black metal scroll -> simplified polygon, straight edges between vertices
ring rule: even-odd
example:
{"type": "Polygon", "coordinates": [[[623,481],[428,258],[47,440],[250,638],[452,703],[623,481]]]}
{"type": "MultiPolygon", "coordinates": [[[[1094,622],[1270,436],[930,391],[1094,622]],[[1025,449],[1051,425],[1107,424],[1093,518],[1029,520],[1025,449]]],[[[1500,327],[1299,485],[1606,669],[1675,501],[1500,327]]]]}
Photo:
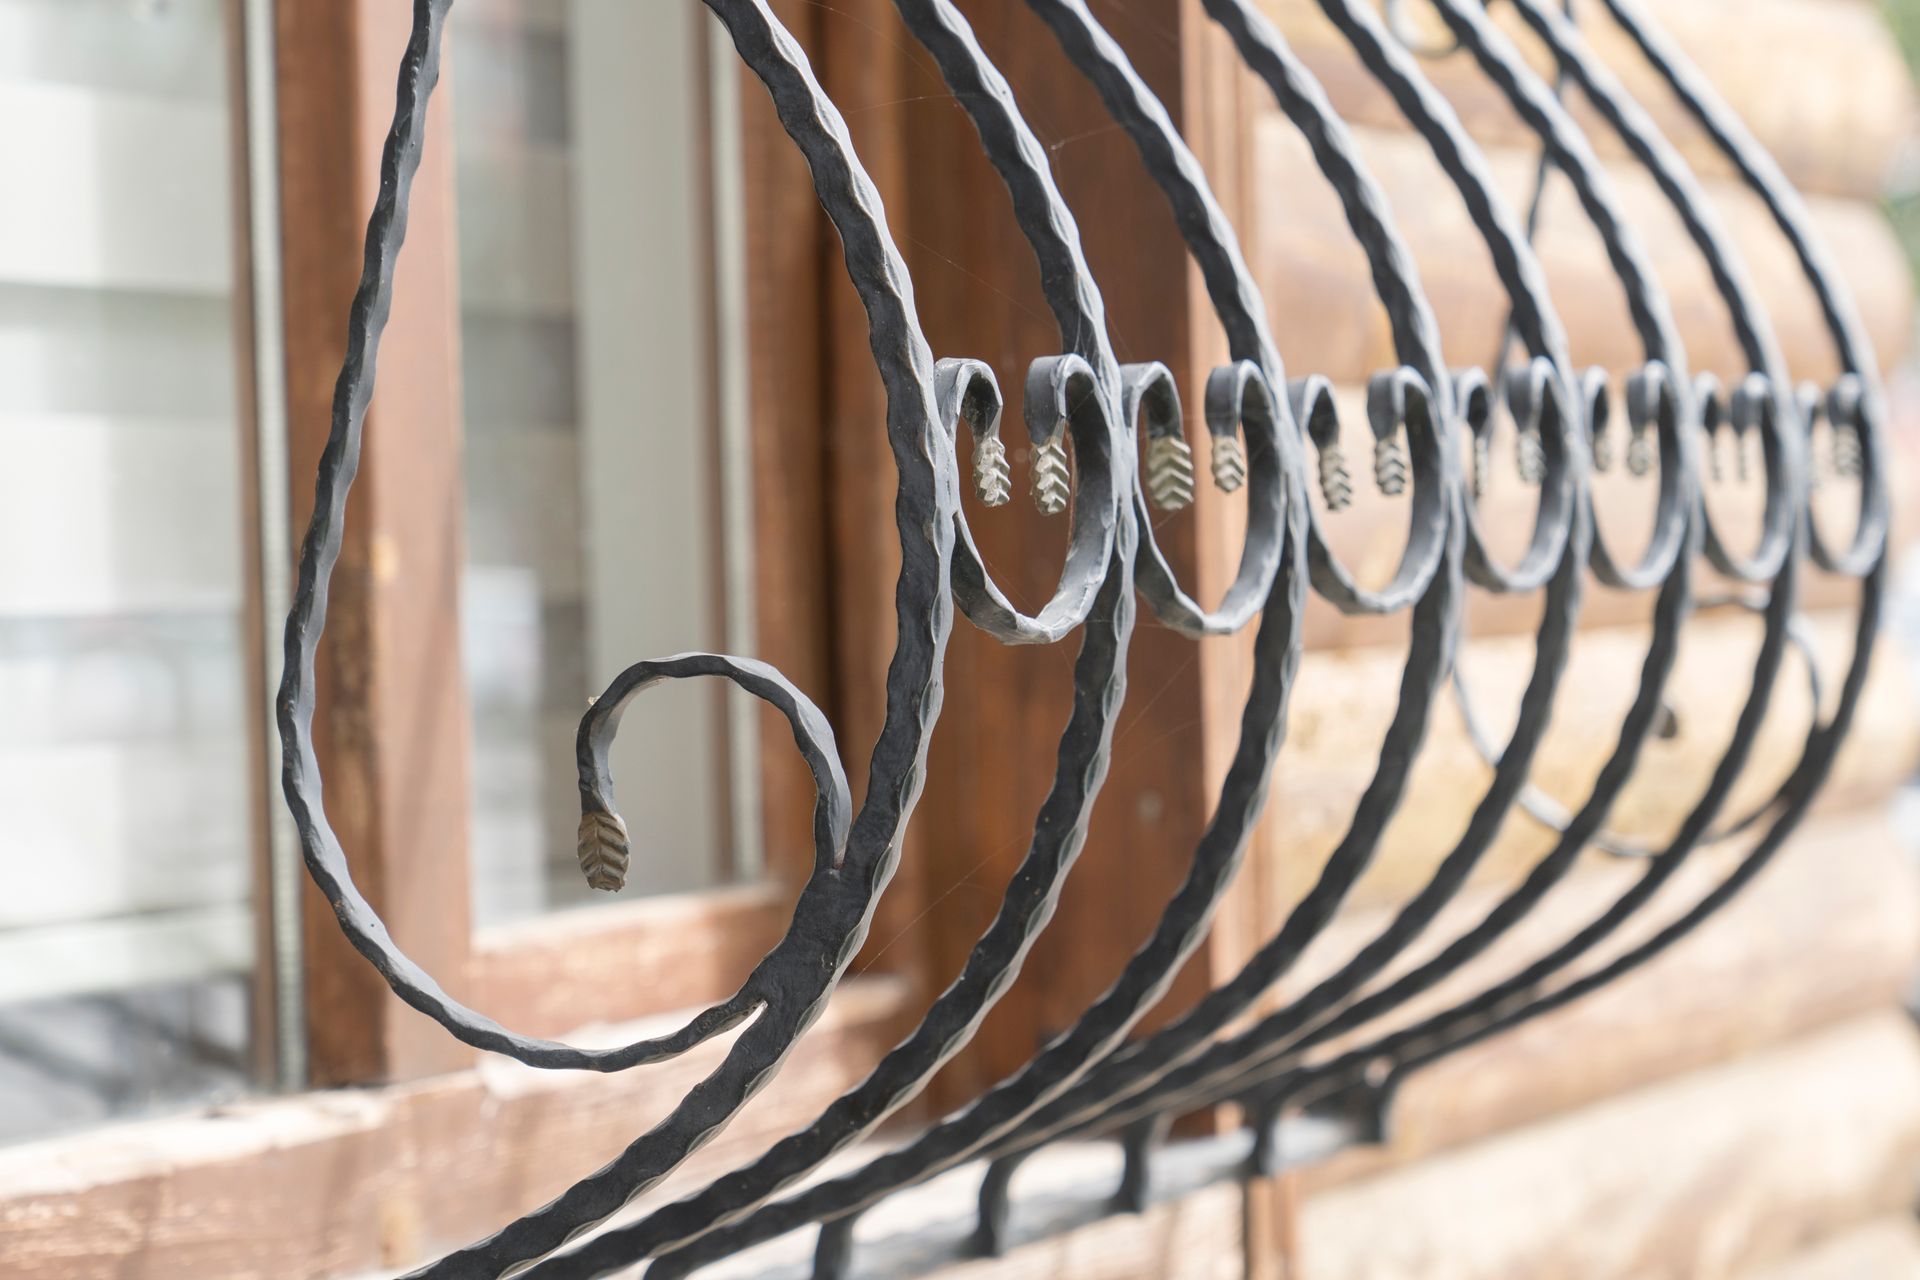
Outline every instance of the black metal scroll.
{"type": "Polygon", "coordinates": [[[1431,0],[1453,43],[1429,55],[1471,58],[1513,105],[1600,234],[1644,351],[1644,365],[1616,389],[1600,371],[1576,371],[1524,224],[1493,191],[1484,160],[1399,36],[1405,3],[1319,0],[1327,15],[1429,146],[1490,250],[1521,354],[1490,369],[1454,369],[1390,210],[1318,84],[1249,0],[1202,0],[1310,148],[1368,259],[1401,365],[1372,379],[1366,406],[1378,486],[1408,499],[1409,537],[1389,584],[1369,590],[1335,557],[1308,489],[1337,511],[1352,493],[1333,398],[1323,377],[1288,377],[1235,235],[1168,114],[1082,0],[1026,0],[1129,137],[1172,211],[1226,336],[1230,356],[1199,391],[1216,484],[1248,487],[1248,531],[1233,583],[1213,609],[1192,599],[1155,543],[1146,513],[1190,498],[1193,466],[1179,387],[1163,364],[1119,365],[1072,213],[1011,93],[952,0],[894,0],[972,121],[1038,262],[1062,345],[1024,371],[1022,407],[1042,510],[1071,512],[1069,544],[1053,599],[1025,615],[991,579],[966,523],[956,440],[972,435],[975,492],[990,505],[1011,495],[996,371],[973,359],[935,360],[917,324],[907,270],[837,110],[764,0],[708,0],[806,159],[866,311],[898,476],[898,638],[864,806],[855,814],[830,725],[800,690],[755,660],[700,653],[635,663],[581,718],[582,867],[614,886],[629,857],[606,754],[631,700],[662,679],[724,678],[782,710],[816,782],[815,863],[786,935],[731,996],[671,1035],[605,1050],[524,1038],[454,1000],[398,949],[354,883],[325,814],[312,738],[314,662],[394,277],[450,0],[418,0],[292,614],[279,707],[286,788],[310,870],[350,938],[402,998],[464,1041],[538,1067],[618,1071],[660,1061],[736,1029],[722,1062],[661,1122],[550,1204],[416,1272],[425,1278],[603,1277],[652,1260],[649,1276],[672,1277],[796,1228],[819,1224],[818,1275],[846,1274],[856,1215],[896,1191],[966,1162],[985,1160],[976,1248],[1000,1248],[1019,1161],[1065,1136],[1115,1135],[1127,1159],[1116,1211],[1143,1202],[1169,1117],[1222,1099],[1240,1101],[1256,1136],[1241,1176],[1271,1168],[1283,1116],[1334,1116],[1348,1142],[1382,1135],[1395,1088],[1413,1070],[1608,983],[1681,938],[1738,892],[1779,849],[1821,784],[1857,706],[1880,605],[1888,524],[1881,391],[1849,299],[1780,170],[1630,0],[1600,0],[1771,211],[1806,272],[1847,373],[1827,390],[1794,385],[1740,263],[1684,162],[1588,47],[1569,15],[1541,0],[1511,1],[1560,64],[1553,88],[1528,70],[1476,0],[1431,0]],[[869,928],[921,788],[953,607],[1005,644],[1054,644],[1078,633],[1074,707],[1026,857],[961,974],[871,1075],[760,1157],[689,1196],[578,1242],[708,1142],[775,1073],[833,992],[869,928]],[[1019,1071],[900,1147],[793,1192],[912,1097],[969,1038],[1021,968],[1085,842],[1122,701],[1136,590],[1161,623],[1196,639],[1253,629],[1253,679],[1215,812],[1158,924],[1099,999],[1019,1071]],[[1307,897],[1236,974],[1159,1032],[1127,1040],[1200,941],[1242,859],[1284,737],[1309,589],[1349,614],[1408,614],[1410,633],[1398,704],[1350,827],[1307,897]],[[1340,969],[1279,1009],[1245,1020],[1330,922],[1378,849],[1438,700],[1451,688],[1493,770],[1466,831],[1386,928],[1340,969]],[[1751,689],[1707,788],[1664,846],[1630,843],[1603,826],[1658,720],[1686,619],[1704,607],[1745,607],[1764,623],[1751,689]],[[1639,688],[1587,800],[1573,811],[1528,785],[1589,577],[1602,589],[1655,594],[1639,688]],[[1673,204],[1709,269],[1752,373],[1727,394],[1689,370],[1667,303],[1585,137],[1558,102],[1577,87],[1673,204]],[[1861,583],[1855,656],[1787,781],[1754,813],[1721,817],[1789,650],[1806,644],[1793,601],[1804,560],[1861,583]],[[1641,860],[1641,875],[1616,901],[1539,960],[1441,1011],[1396,1026],[1393,1014],[1477,957],[1522,919],[1589,846],[1641,860]],[[1489,740],[1455,665],[1467,591],[1540,594],[1533,669],[1508,740],[1489,740]],[[1381,979],[1456,896],[1515,810],[1558,831],[1554,846],[1484,919],[1390,982],[1381,979]],[[1704,499],[1706,459],[1715,437],[1757,435],[1766,461],[1764,514],[1753,552],[1735,552],[1704,499]],[[1518,561],[1500,563],[1476,514],[1497,417],[1513,427],[1520,476],[1540,490],[1534,530],[1518,561]],[[1579,970],[1706,843],[1751,836],[1745,857],[1680,917],[1624,952],[1579,970]],[[1636,563],[1618,560],[1591,507],[1590,471],[1618,462],[1616,416],[1627,423],[1626,467],[1658,485],[1652,538],[1636,563]],[[1861,496],[1855,531],[1837,547],[1810,516],[1807,451],[1816,420],[1825,420],[1861,496]],[[1696,601],[1693,570],[1700,560],[1746,585],[1739,595],[1696,601]]]}

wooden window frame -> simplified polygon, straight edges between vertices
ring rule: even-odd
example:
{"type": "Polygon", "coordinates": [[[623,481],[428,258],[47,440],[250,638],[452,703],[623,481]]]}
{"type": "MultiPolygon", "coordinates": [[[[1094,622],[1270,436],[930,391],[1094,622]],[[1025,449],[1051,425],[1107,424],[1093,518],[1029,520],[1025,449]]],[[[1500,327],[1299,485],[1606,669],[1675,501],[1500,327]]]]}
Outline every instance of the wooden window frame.
{"type": "MultiPolygon", "coordinates": [[[[444,145],[429,147],[416,183],[406,248],[330,608],[315,728],[332,818],[365,892],[403,948],[459,998],[526,1033],[553,1037],[589,1023],[633,1020],[724,998],[785,930],[787,903],[807,868],[811,782],[781,762],[762,768],[759,824],[769,837],[760,875],[750,884],[608,905],[475,929],[470,912],[469,723],[456,625],[463,562],[459,313],[451,121],[459,106],[443,83],[428,128],[444,145]]],[[[367,216],[378,191],[377,161],[391,117],[393,76],[411,14],[386,0],[281,0],[276,27],[290,536],[298,542],[312,508],[312,479],[327,432],[367,216]]],[[[753,579],[756,649],[808,688],[824,689],[829,671],[827,506],[822,488],[794,478],[823,472],[821,338],[813,322],[827,233],[798,160],[768,112],[742,112],[740,194],[755,260],[746,298],[753,579]]],[[[308,1082],[316,1087],[411,1080],[461,1068],[475,1055],[400,1001],[342,935],[330,909],[310,883],[303,889],[302,970],[308,1082]]]]}

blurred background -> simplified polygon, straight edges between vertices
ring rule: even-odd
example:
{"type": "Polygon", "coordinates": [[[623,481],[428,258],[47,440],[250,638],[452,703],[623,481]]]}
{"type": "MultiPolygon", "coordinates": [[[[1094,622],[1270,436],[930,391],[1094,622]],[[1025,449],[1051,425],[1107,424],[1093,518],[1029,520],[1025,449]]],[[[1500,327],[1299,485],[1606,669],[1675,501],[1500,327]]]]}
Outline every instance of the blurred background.
{"type": "MultiPolygon", "coordinates": [[[[393,998],[308,885],[280,798],[271,702],[294,548],[307,520],[410,7],[391,0],[0,0],[0,514],[0,1276],[351,1276],[390,1274],[542,1203],[658,1118],[712,1062],[707,1052],[625,1077],[545,1076],[468,1051],[393,998]]],[[[801,162],[703,7],[629,0],[458,0],[322,654],[319,740],[330,812],[362,886],[406,949],[459,997],[530,1035],[623,1039],[730,992],[781,932],[810,856],[811,785],[779,721],[701,686],[654,692],[627,717],[613,764],[637,853],[622,897],[592,894],[575,867],[574,727],[587,698],[633,660],[696,648],[759,654],[829,712],[859,800],[893,644],[892,470],[863,320],[801,162]]],[[[1920,248],[1920,0],[1665,0],[1649,6],[1805,193],[1882,359],[1895,411],[1896,598],[1854,735],[1807,827],[1754,891],[1684,946],[1618,987],[1416,1077],[1390,1144],[1010,1256],[1006,1275],[1474,1280],[1920,1277],[1920,1045],[1906,1011],[1920,959],[1920,558],[1910,554],[1920,391],[1912,324],[1920,248]]],[[[863,958],[784,1074],[660,1195],[753,1156],[864,1074],[956,973],[1025,849],[1070,702],[1071,646],[1011,651],[959,626],[924,801],[863,958]]],[[[901,1126],[957,1106],[1023,1063],[1107,985],[1178,883],[1231,755],[1251,662],[1244,638],[1194,644],[1142,619],[1112,771],[1084,861],[1021,979],[901,1126]]],[[[1006,386],[1057,344],[1029,255],[964,116],[885,0],[771,0],[811,56],[883,194],[934,353],[986,359],[1006,386]]],[[[1364,472],[1363,386],[1397,359],[1365,263],[1305,145],[1194,0],[1089,0],[1179,121],[1242,238],[1290,370],[1333,380],[1364,472]]],[[[1175,227],[1126,139],[1017,0],[961,0],[1043,141],[1081,225],[1121,359],[1165,361],[1190,402],[1226,349],[1175,227]]],[[[1316,602],[1287,746],[1246,869],[1154,1026],[1230,976],[1311,886],[1364,790],[1408,646],[1405,619],[1352,620],[1316,602]]],[[[1457,365],[1494,360],[1507,314],[1488,256],[1440,169],[1310,0],[1261,0],[1346,120],[1401,223],[1457,365]]],[[[1742,611],[1707,611],[1689,625],[1666,726],[1613,814],[1619,835],[1670,835],[1706,784],[1746,692],[1761,627],[1742,611]]],[[[1590,38],[1699,173],[1768,306],[1794,375],[1825,383],[1838,371],[1812,298],[1772,223],[1593,2],[1579,4],[1590,38]]],[[[1460,835],[1491,773],[1449,705],[1349,910],[1288,983],[1324,974],[1380,928],[1460,835]]],[[[1577,803],[1613,744],[1645,649],[1649,598],[1594,591],[1534,781],[1577,803]]],[[[1539,252],[1580,364],[1626,373],[1639,357],[1620,292],[1567,184],[1550,176],[1540,201],[1539,252]]],[[[1653,183],[1576,97],[1701,370],[1745,373],[1710,278],[1653,183]]],[[[1792,658],[1728,812],[1744,812],[1781,784],[1844,663],[1857,589],[1816,574],[1805,603],[1823,703],[1792,658]]],[[[1511,725],[1531,663],[1538,602],[1481,598],[1461,662],[1495,736],[1511,725]]],[[[1538,145],[1468,59],[1427,62],[1517,208],[1533,194],[1538,145]]],[[[1441,997],[1512,971],[1609,902],[1633,868],[1593,852],[1545,908],[1441,997]]],[[[1210,492],[1154,526],[1171,562],[1210,599],[1230,580],[1246,498],[1210,492]]],[[[1019,502],[972,518],[992,569],[1026,607],[1048,595],[1066,534],[1019,502]]],[[[1405,509],[1363,477],[1356,507],[1328,519],[1343,558],[1384,581],[1404,541],[1405,509]]],[[[1457,935],[1552,845],[1550,831],[1516,814],[1435,938],[1457,935]]],[[[1600,479],[1599,521],[1625,549],[1645,542],[1653,488],[1618,472],[1600,479]]],[[[1495,544],[1524,547],[1536,495],[1503,462],[1481,505],[1495,544]]],[[[1731,527],[1754,528],[1762,490],[1736,457],[1710,498],[1731,527]]],[[[1672,886],[1635,940],[1679,913],[1744,846],[1737,839],[1672,886]]],[[[1818,519],[1844,527],[1850,483],[1820,436],[1818,519]]],[[[1195,1135],[1234,1125],[1226,1107],[1182,1122],[1195,1135]]],[[[1543,51],[1491,4],[1537,67],[1543,51]]]]}

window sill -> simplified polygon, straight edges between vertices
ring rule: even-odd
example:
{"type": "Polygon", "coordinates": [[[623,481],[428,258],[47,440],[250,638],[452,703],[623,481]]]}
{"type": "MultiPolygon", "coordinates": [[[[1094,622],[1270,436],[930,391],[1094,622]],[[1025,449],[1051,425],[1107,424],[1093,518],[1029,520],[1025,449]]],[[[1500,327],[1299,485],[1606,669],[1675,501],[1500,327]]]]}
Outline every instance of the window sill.
{"type": "MultiPolygon", "coordinates": [[[[618,1075],[538,1071],[492,1056],[467,1070],[401,1085],[266,1099],[191,1115],[129,1124],[0,1151],[0,1246],[11,1280],[57,1280],[125,1274],[270,1278],[341,1275],[408,1266],[434,1250],[477,1238],[554,1196],[658,1119],[718,1061],[729,1043],[724,1037],[671,1062],[618,1075]]],[[[782,1073],[724,1134],[694,1156],[668,1185],[710,1177],[762,1151],[857,1081],[905,1033],[917,1011],[911,986],[901,978],[863,977],[848,980],[782,1073]]],[[[653,1034],[655,1018],[617,1028],[622,1039],[653,1034]]],[[[685,1013],[658,1018],[661,1029],[685,1013]]]]}

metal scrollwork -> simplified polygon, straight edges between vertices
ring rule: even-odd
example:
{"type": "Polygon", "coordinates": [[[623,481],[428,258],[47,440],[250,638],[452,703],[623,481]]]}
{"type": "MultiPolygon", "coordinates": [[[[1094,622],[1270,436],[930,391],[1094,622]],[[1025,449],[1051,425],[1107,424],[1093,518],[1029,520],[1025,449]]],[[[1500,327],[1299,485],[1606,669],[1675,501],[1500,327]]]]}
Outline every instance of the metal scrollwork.
{"type": "Polygon", "coordinates": [[[1118,364],[1073,215],[1013,94],[952,0],[894,0],[901,16],[971,119],[1034,255],[1061,341],[1024,371],[1027,487],[1041,511],[1070,518],[1058,587],[1036,614],[1020,611],[987,572],[961,502],[963,478],[988,507],[1014,498],[1000,380],[982,361],[934,358],[917,320],[909,274],[838,111],[765,0],[707,0],[806,160],[867,313],[898,479],[896,625],[884,718],[857,813],[826,717],[776,670],[747,658],[698,653],[634,663],[580,721],[581,869],[597,887],[618,887],[630,855],[606,760],[622,716],[645,689],[664,680],[719,677],[780,709],[815,780],[814,865],[786,934],[733,995],[666,1037],[595,1050],[520,1036],[450,997],[397,947],[353,881],[324,809],[312,734],[315,659],[434,87],[450,0],[418,0],[291,617],[279,711],[286,789],[311,873],[352,941],[402,998],[467,1043],[543,1068],[619,1071],[662,1061],[726,1032],[738,1032],[714,1069],[657,1125],[549,1204],[414,1273],[448,1280],[608,1276],[651,1260],[649,1276],[672,1277],[804,1225],[820,1226],[816,1274],[846,1275],[857,1215],[890,1194],[965,1162],[984,1162],[975,1250],[1004,1247],[1020,1161],[1062,1138],[1112,1136],[1126,1156],[1115,1212],[1144,1205],[1170,1117],[1218,1101],[1239,1101],[1251,1134],[1241,1177],[1277,1168],[1285,1117],[1304,1113],[1331,1122],[1345,1143],[1380,1139],[1398,1083],[1431,1061],[1576,999],[1657,954],[1717,911],[1772,858],[1821,785],[1857,706],[1881,603],[1888,522],[1882,394],[1852,303],[1780,170],[1632,0],[1596,0],[1761,199],[1805,271],[1845,373],[1828,388],[1793,383],[1740,261],[1683,160],[1590,48],[1567,12],[1542,0],[1507,0],[1558,63],[1552,85],[1529,69],[1477,0],[1424,0],[1447,34],[1414,48],[1409,3],[1318,0],[1325,14],[1431,150],[1487,247],[1510,310],[1510,338],[1491,368],[1454,367],[1390,208],[1318,83],[1250,0],[1202,3],[1303,138],[1366,255],[1399,361],[1370,380],[1365,422],[1378,489],[1405,504],[1407,536],[1387,585],[1367,588],[1333,551],[1323,515],[1349,506],[1355,489],[1332,385],[1315,373],[1289,378],[1235,233],[1166,110],[1082,0],[1026,0],[1127,137],[1173,212],[1230,354],[1197,391],[1208,474],[1218,490],[1246,490],[1246,535],[1233,579],[1212,609],[1193,599],[1156,543],[1148,514],[1191,504],[1199,451],[1169,364],[1118,364]],[[921,789],[955,611],[1001,643],[1052,645],[1078,635],[1073,709],[1026,856],[960,974],[868,1077],[753,1161],[688,1195],[581,1241],[710,1140],[775,1073],[826,1003],[866,935],[921,789]],[[795,1191],[928,1084],[1012,983],[1084,847],[1122,705],[1137,593],[1160,623],[1195,640],[1251,632],[1252,679],[1212,817],[1155,927],[1096,1002],[1019,1070],[900,1146],[795,1191]],[[1349,614],[1406,614],[1409,631],[1397,706],[1347,831],[1303,901],[1236,973],[1159,1031],[1128,1040],[1202,939],[1243,858],[1284,738],[1309,591],[1349,614]],[[1515,108],[1600,235],[1643,351],[1617,390],[1603,370],[1575,371],[1531,233],[1493,188],[1484,159],[1420,69],[1420,57],[1469,58],[1515,108]],[[1343,966],[1276,1009],[1260,1003],[1330,923],[1375,856],[1437,707],[1450,689],[1492,771],[1466,830],[1384,929],[1343,966]],[[1751,687],[1710,780],[1670,839],[1632,842],[1604,826],[1645,745],[1671,714],[1664,697],[1687,619],[1706,607],[1751,611],[1763,629],[1751,687]],[[1640,684],[1586,801],[1567,807],[1528,782],[1588,589],[1654,595],[1640,684]],[[1587,139],[1558,101],[1575,84],[1677,210],[1710,273],[1751,371],[1728,391],[1692,374],[1667,301],[1587,139]],[[1391,1017],[1508,934],[1591,846],[1635,860],[1641,873],[1615,901],[1532,964],[1407,1024],[1391,1017]],[[1457,665],[1469,591],[1540,596],[1531,670],[1511,733],[1493,741],[1457,665]],[[1814,681],[1815,715],[1799,762],[1764,805],[1731,821],[1721,816],[1785,661],[1798,649],[1814,681]],[[1554,845],[1484,918],[1422,962],[1386,977],[1466,884],[1513,812],[1550,827],[1554,845]],[[1838,686],[1823,690],[1794,600],[1806,560],[1861,584],[1854,656],[1838,686]],[[1744,834],[1753,845],[1693,906],[1630,949],[1573,974],[1705,845],[1744,834]],[[1513,475],[1538,493],[1531,535],[1513,564],[1497,558],[1480,525],[1497,427],[1513,433],[1513,475]],[[1592,474],[1620,469],[1657,489],[1646,550],[1625,562],[1594,513],[1592,474]],[[1764,509],[1747,551],[1710,509],[1714,456],[1759,457],[1764,509]],[[1809,512],[1814,478],[1859,486],[1852,535],[1836,544],[1809,512]],[[1699,566],[1739,583],[1736,592],[1696,599],[1699,566]]]}

